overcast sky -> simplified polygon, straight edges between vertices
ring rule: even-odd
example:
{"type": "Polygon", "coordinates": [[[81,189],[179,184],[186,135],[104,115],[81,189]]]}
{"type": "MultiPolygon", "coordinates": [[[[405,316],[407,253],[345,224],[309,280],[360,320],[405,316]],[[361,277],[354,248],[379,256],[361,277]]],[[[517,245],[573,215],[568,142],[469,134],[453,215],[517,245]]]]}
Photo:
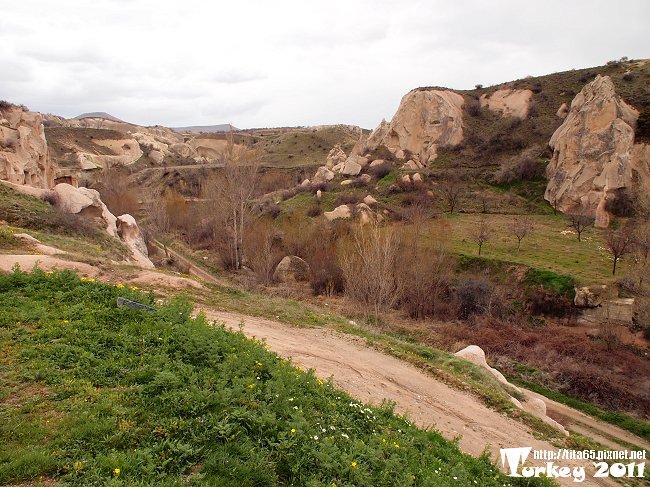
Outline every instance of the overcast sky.
{"type": "Polygon", "coordinates": [[[21,103],[34,110],[72,117],[88,111],[105,111],[127,121],[145,125],[160,124],[169,126],[231,123],[241,128],[349,123],[373,129],[383,117],[391,119],[403,95],[414,87],[436,85],[468,90],[478,83],[488,85],[524,77],[602,64],[614,58],[650,58],[650,0],[551,0],[530,2],[503,0],[389,0],[212,1],[122,0],[21,0],[3,2],[0,11],[0,99],[21,103]]]}

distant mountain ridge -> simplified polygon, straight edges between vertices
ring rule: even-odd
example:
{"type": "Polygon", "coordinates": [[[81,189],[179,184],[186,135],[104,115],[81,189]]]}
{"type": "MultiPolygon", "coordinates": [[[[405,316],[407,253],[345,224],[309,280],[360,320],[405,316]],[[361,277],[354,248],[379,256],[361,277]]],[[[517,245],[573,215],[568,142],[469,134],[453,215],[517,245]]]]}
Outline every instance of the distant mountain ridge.
{"type": "Polygon", "coordinates": [[[207,133],[220,132],[239,131],[239,129],[230,124],[218,124],[216,125],[197,126],[175,127],[170,127],[173,131],[184,133],[199,133],[203,132],[207,133]]]}
{"type": "Polygon", "coordinates": [[[126,122],[105,112],[87,112],[89,113],[84,113],[75,117],[74,116],[74,120],[79,120],[87,118],[100,118],[116,122],[121,122],[126,123],[126,122]]]}

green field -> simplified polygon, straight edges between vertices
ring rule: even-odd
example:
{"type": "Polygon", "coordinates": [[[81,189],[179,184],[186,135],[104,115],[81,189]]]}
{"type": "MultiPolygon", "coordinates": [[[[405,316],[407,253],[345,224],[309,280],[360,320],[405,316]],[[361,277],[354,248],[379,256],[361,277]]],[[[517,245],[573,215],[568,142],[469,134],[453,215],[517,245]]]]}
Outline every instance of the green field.
{"type": "MultiPolygon", "coordinates": [[[[478,255],[478,247],[472,238],[472,232],[483,217],[487,220],[492,231],[491,239],[483,246],[482,257],[521,264],[543,270],[547,270],[562,274],[567,274],[577,279],[581,284],[605,283],[613,280],[612,273],[612,260],[605,248],[603,241],[604,230],[590,228],[584,232],[580,242],[574,233],[566,233],[569,229],[565,218],[560,215],[532,215],[528,217],[534,222],[534,229],[530,235],[522,240],[521,250],[517,252],[517,239],[510,234],[509,228],[514,217],[507,215],[454,214],[445,216],[451,225],[452,237],[451,241],[452,249],[459,254],[470,255],[478,255]]],[[[630,258],[623,257],[616,275],[624,275],[630,267],[630,258]]]]}

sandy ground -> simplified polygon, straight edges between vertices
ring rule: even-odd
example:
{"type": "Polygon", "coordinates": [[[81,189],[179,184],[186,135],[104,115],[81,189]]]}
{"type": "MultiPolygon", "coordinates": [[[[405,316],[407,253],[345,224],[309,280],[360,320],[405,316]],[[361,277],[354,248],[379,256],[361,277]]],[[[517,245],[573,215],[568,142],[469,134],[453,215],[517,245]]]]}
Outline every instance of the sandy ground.
{"type": "MultiPolygon", "coordinates": [[[[500,465],[499,447],[531,447],[536,450],[557,450],[551,443],[535,438],[525,425],[490,409],[472,395],[449,386],[409,364],[368,347],[362,339],[321,328],[298,328],[265,319],[246,316],[242,314],[217,311],[203,308],[209,319],[221,322],[234,329],[239,329],[239,323],[243,320],[245,334],[265,340],[271,350],[305,368],[314,369],[317,375],[324,379],[332,377],[335,384],[359,400],[378,405],[385,400],[394,402],[399,413],[406,415],[420,427],[434,428],[450,439],[458,438],[460,448],[469,454],[478,455],[488,448],[494,460],[500,465]]],[[[0,271],[10,271],[17,262],[23,270],[31,270],[37,262],[42,269],[76,269],[83,275],[114,281],[120,279],[146,287],[178,289],[201,286],[193,280],[146,270],[135,270],[126,274],[116,275],[88,264],[66,260],[44,255],[0,255],[0,271]]],[[[572,409],[544,398],[548,405],[549,415],[574,431],[581,431],[615,449],[621,449],[611,438],[616,438],[648,448],[648,443],[620,429],[587,416],[572,409]]],[[[608,479],[592,479],[593,468],[590,462],[586,464],[588,474],[582,485],[615,485],[608,479]]],[[[575,485],[572,479],[560,479],[561,485],[575,485]]],[[[569,461],[561,465],[572,465],[569,461]]]]}

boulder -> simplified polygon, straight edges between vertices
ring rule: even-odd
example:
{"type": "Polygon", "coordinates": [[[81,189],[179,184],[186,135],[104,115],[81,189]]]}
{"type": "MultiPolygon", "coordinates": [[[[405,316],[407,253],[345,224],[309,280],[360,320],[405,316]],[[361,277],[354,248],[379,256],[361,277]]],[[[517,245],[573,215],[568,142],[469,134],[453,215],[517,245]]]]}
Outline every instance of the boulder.
{"type": "Polygon", "coordinates": [[[460,94],[447,90],[437,90],[415,89],[404,96],[396,113],[389,124],[384,119],[364,143],[365,152],[371,152],[380,146],[384,146],[399,159],[403,159],[407,152],[412,155],[413,159],[425,165],[436,159],[438,147],[443,146],[455,146],[461,143],[463,139],[463,116],[462,109],[465,101],[460,94]]]}
{"type": "Polygon", "coordinates": [[[313,178],[313,183],[324,183],[330,181],[335,177],[335,173],[330,169],[325,166],[320,166],[317,170],[313,178]]]}
{"type": "Polygon", "coordinates": [[[420,173],[415,173],[412,177],[413,182],[420,183],[424,180],[423,179],[420,173]]]}
{"type": "Polygon", "coordinates": [[[367,195],[363,200],[364,203],[370,207],[371,206],[373,206],[377,204],[377,200],[372,196],[371,195],[367,195]]]}
{"type": "Polygon", "coordinates": [[[638,112],[616,94],[614,84],[608,76],[597,76],[593,81],[587,84],[572,102],[569,113],[561,126],[555,131],[549,143],[553,150],[553,156],[546,170],[548,182],[544,197],[564,213],[584,213],[596,219],[595,225],[601,227],[608,226],[610,216],[606,210],[606,202],[619,196],[622,190],[650,193],[650,170],[647,157],[650,153],[649,145],[634,143],[635,129],[638,112]]]}
{"type": "Polygon", "coordinates": [[[371,182],[373,177],[368,174],[362,174],[356,179],[359,181],[365,184],[367,184],[371,182]]]}
{"type": "Polygon", "coordinates": [[[475,345],[471,345],[455,353],[455,356],[459,357],[487,370],[501,383],[508,387],[504,388],[509,394],[512,390],[521,400],[510,396],[510,401],[517,407],[524,410],[540,419],[549,425],[557,429],[566,436],[569,435],[568,431],[560,424],[551,418],[547,416],[546,403],[528,391],[522,390],[507,381],[507,379],[497,370],[489,366],[486,360],[484,351],[479,347],[475,345]]]}
{"type": "Polygon", "coordinates": [[[411,178],[409,174],[406,174],[401,177],[401,181],[405,183],[411,183],[411,178]]]}
{"type": "Polygon", "coordinates": [[[38,113],[29,111],[21,107],[12,105],[0,110],[0,117],[3,121],[0,125],[0,179],[21,185],[28,185],[40,188],[50,188],[53,184],[56,167],[49,158],[47,142],[45,136],[42,116],[38,113]]]}
{"type": "Polygon", "coordinates": [[[569,108],[566,102],[560,106],[556,113],[557,118],[565,119],[569,112],[569,108]]]}
{"type": "Polygon", "coordinates": [[[129,214],[124,214],[116,218],[117,233],[120,238],[131,251],[133,261],[140,266],[146,268],[155,268],[148,256],[148,252],[144,237],[137,224],[136,220],[129,214]]]}
{"type": "Polygon", "coordinates": [[[340,170],[340,173],[344,175],[355,176],[359,174],[363,168],[368,164],[368,159],[357,155],[350,155],[347,159],[344,164],[340,170]]]}
{"type": "Polygon", "coordinates": [[[298,256],[285,256],[276,267],[273,276],[274,280],[281,282],[298,281],[305,281],[309,279],[310,271],[310,265],[298,256]]]}
{"type": "Polygon", "coordinates": [[[480,106],[487,108],[492,111],[501,114],[502,117],[513,117],[521,119],[527,118],[532,104],[532,91],[527,89],[500,89],[491,94],[483,94],[480,98],[480,106]]]}
{"type": "Polygon", "coordinates": [[[383,159],[375,159],[377,160],[373,160],[369,165],[369,167],[375,167],[384,164],[385,160],[383,159]]]}
{"type": "Polygon", "coordinates": [[[413,160],[408,160],[402,167],[402,169],[407,170],[416,170],[422,167],[422,166],[417,163],[413,160]]]}
{"type": "Polygon", "coordinates": [[[344,205],[340,205],[333,210],[329,212],[324,212],[324,216],[328,221],[332,221],[338,219],[348,219],[352,217],[352,212],[349,207],[350,206],[344,205]]]}
{"type": "Polygon", "coordinates": [[[322,192],[319,188],[316,192],[316,198],[319,202],[321,200],[322,196],[322,192]]]}
{"type": "Polygon", "coordinates": [[[355,206],[356,213],[359,219],[359,222],[363,225],[370,222],[374,219],[374,213],[370,207],[365,203],[360,203],[355,206]]]}
{"type": "Polygon", "coordinates": [[[607,285],[601,285],[599,286],[595,286],[575,288],[574,305],[579,308],[595,308],[602,305],[605,294],[607,290],[607,285]]]}
{"type": "Polygon", "coordinates": [[[471,345],[455,353],[454,355],[473,363],[489,371],[500,382],[514,388],[517,392],[521,392],[517,387],[509,383],[505,377],[496,369],[490,367],[487,363],[484,351],[479,347],[475,345],[471,345]]]}
{"type": "Polygon", "coordinates": [[[330,151],[327,157],[325,167],[330,170],[336,166],[342,164],[346,161],[348,157],[342,149],[340,144],[336,144],[330,151]]]}
{"type": "Polygon", "coordinates": [[[342,186],[346,186],[351,185],[355,182],[354,181],[353,179],[347,179],[342,181],[341,181],[340,185],[342,186]]]}
{"type": "Polygon", "coordinates": [[[195,151],[189,144],[185,143],[176,143],[169,146],[170,150],[174,152],[182,157],[187,158],[193,158],[195,155],[195,151]]]}
{"type": "Polygon", "coordinates": [[[311,181],[307,178],[303,180],[300,185],[301,188],[305,188],[309,186],[311,183],[311,181]]]}
{"type": "Polygon", "coordinates": [[[155,150],[151,150],[148,154],[148,157],[154,162],[157,164],[162,164],[165,156],[163,152],[153,149],[155,150]]]}

